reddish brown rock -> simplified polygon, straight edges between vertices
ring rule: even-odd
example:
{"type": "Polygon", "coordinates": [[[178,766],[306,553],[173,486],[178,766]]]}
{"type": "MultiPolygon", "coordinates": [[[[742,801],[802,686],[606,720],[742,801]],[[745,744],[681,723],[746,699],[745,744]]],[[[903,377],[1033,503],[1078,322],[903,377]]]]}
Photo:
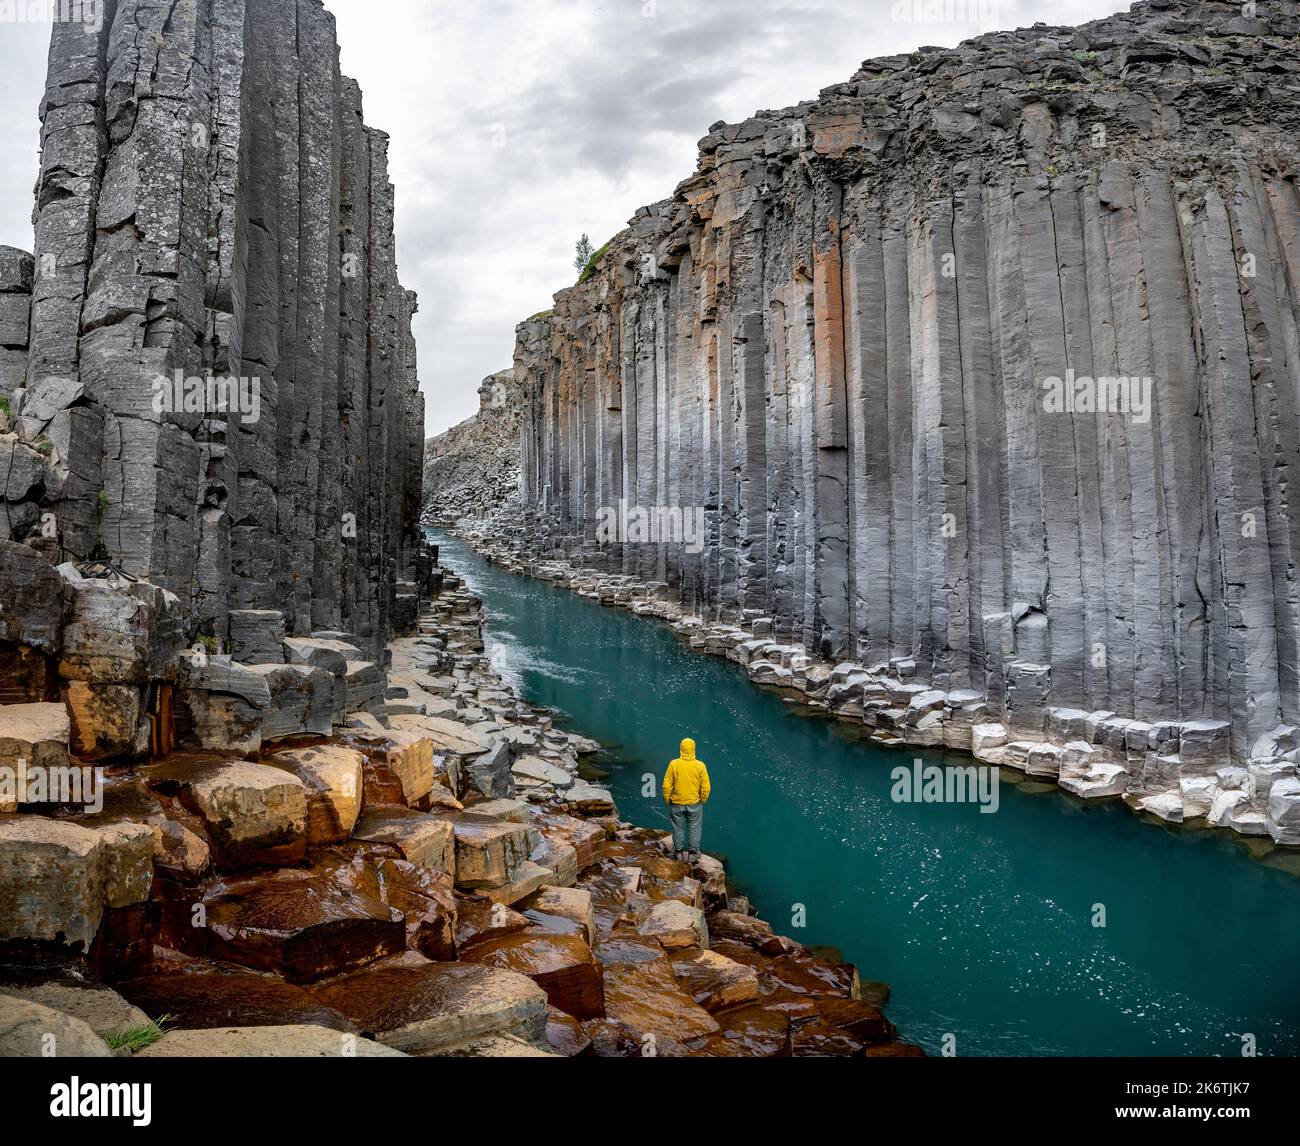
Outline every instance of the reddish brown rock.
{"type": "Polygon", "coordinates": [[[759,997],[758,973],[751,968],[710,950],[690,950],[670,955],[673,971],[679,985],[701,1006],[712,1013],[724,1008],[752,1002],[759,997]]]}
{"type": "Polygon", "coordinates": [[[622,1023],[637,1035],[652,1034],[658,1039],[683,1041],[712,1034],[719,1029],[717,1022],[679,987],[667,962],[620,963],[605,968],[605,1008],[607,1017],[622,1023]]]}
{"type": "Polygon", "coordinates": [[[290,869],[220,883],[203,899],[209,953],[214,957],[248,967],[275,972],[292,981],[302,982],[337,974],[406,949],[406,932],[403,914],[376,897],[364,893],[339,871],[303,872],[290,869]]]}
{"type": "Polygon", "coordinates": [[[599,1018],[605,1014],[602,969],[584,940],[577,936],[526,932],[478,943],[462,955],[462,959],[525,974],[545,990],[551,1005],[579,1019],[599,1018]]]}

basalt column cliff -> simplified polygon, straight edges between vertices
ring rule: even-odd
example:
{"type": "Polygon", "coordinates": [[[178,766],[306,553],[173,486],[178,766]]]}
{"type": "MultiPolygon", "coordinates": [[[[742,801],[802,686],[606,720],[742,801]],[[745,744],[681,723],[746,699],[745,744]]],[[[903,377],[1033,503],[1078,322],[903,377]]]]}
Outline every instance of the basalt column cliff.
{"type": "Polygon", "coordinates": [[[1057,713],[1061,740],[1099,743],[1097,726],[1117,717],[1120,756],[1140,719],[1145,791],[1178,785],[1180,720],[1185,757],[1216,766],[1293,752],[1300,707],[1298,408],[1300,397],[1300,206],[1296,186],[1300,102],[1300,24],[1295,3],[1150,2],[1079,29],[1040,26],[869,62],[810,103],[712,129],[701,143],[698,170],[667,200],[639,211],[583,283],[557,296],[554,312],[520,325],[515,367],[524,385],[523,494],[555,551],[670,586],[687,606],[714,620],[761,621],[760,635],[953,691],[1037,741],[1057,713]],[[707,536],[700,552],[653,531],[674,523],[666,507],[703,508],[707,536]]]}
{"type": "MultiPolygon", "coordinates": [[[[12,566],[38,554],[52,565],[97,560],[175,597],[175,623],[186,640],[200,638],[246,662],[283,659],[280,637],[341,630],[377,659],[390,628],[414,625],[423,416],[410,323],[416,300],[397,281],[386,136],[363,123],[359,88],[340,74],[334,21],[318,1],[122,0],[107,4],[102,29],[56,24],[44,102],[34,257],[6,248],[0,255],[0,386],[7,432],[0,439],[0,531],[12,566]]],[[[22,640],[21,604],[8,599],[0,637],[22,640]]]]}

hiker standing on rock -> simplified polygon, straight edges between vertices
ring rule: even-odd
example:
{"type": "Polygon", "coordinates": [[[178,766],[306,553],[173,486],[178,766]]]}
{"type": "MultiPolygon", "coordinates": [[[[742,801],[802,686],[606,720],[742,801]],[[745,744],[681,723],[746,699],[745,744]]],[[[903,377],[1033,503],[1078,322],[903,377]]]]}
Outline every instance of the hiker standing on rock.
{"type": "Polygon", "coordinates": [[[687,737],[680,742],[680,756],[669,763],[664,777],[662,789],[664,800],[668,804],[672,829],[674,858],[693,863],[699,862],[703,808],[710,796],[710,781],[705,763],[695,757],[695,741],[687,737]]]}

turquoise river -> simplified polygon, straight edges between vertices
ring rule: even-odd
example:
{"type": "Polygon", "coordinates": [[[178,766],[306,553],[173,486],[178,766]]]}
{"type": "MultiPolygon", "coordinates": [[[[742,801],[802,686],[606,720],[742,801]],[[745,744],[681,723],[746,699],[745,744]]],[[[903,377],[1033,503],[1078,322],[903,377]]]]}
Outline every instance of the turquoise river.
{"type": "Polygon", "coordinates": [[[1047,785],[1001,783],[998,811],[982,814],[976,804],[902,803],[891,800],[892,770],[918,756],[938,764],[937,753],[885,750],[858,740],[840,723],[798,715],[779,697],[757,688],[731,663],[692,652],[665,626],[490,565],[461,542],[438,532],[444,561],[486,602],[488,654],[523,698],[561,711],[564,725],[609,745],[610,786],[624,817],[645,825],[666,823],[656,784],[682,735],[694,736],[711,773],[714,794],[704,817],[704,849],[726,857],[733,880],[775,927],[806,944],[836,945],[867,979],[885,980],[894,988],[888,1012],[906,1038],[938,1054],[947,1040],[958,1055],[1239,1055],[1250,1037],[1260,1055],[1300,1054],[1300,879],[1284,868],[1294,857],[1253,859],[1243,843],[1220,834],[1153,824],[1114,801],[1086,805],[1047,785]]]}

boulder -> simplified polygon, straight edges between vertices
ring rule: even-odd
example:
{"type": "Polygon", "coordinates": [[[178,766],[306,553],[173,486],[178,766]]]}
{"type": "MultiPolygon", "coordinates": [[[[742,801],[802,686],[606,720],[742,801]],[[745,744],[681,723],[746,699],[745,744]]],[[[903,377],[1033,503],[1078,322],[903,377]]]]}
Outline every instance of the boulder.
{"type": "Polygon", "coordinates": [[[547,1011],[547,994],[526,976],[477,963],[431,963],[409,953],[400,959],[388,960],[314,988],[317,999],[343,1013],[358,1029],[381,1042],[410,1054],[428,1055],[456,1047],[489,1035],[512,1035],[535,1045],[544,1039],[547,1011]]]}
{"type": "Polygon", "coordinates": [[[382,703],[386,682],[383,670],[377,663],[354,660],[347,662],[344,675],[346,694],[346,712],[377,709],[382,703]]]}
{"type": "Polygon", "coordinates": [[[270,694],[269,706],[262,711],[261,735],[264,742],[286,737],[304,735],[329,736],[338,712],[334,676],[324,669],[310,666],[268,663],[254,663],[249,668],[264,679],[270,694]]]}
{"type": "Polygon", "coordinates": [[[28,999],[0,993],[0,1057],[108,1058],[113,1055],[98,1033],[85,1021],[56,1008],[28,999]]]}
{"type": "Polygon", "coordinates": [[[141,757],[149,751],[150,727],[145,709],[141,686],[70,681],[65,689],[64,699],[71,722],[71,748],[79,759],[93,761],[141,757]]]}
{"type": "Polygon", "coordinates": [[[249,665],[270,664],[282,664],[286,661],[283,645],[285,638],[285,624],[283,614],[277,610],[231,609],[228,614],[231,655],[240,663],[249,665]]]}
{"type": "Polygon", "coordinates": [[[479,793],[488,799],[512,799],[515,794],[515,781],[512,773],[513,745],[503,737],[491,741],[487,750],[467,757],[465,764],[465,774],[471,786],[479,793]]]}
{"type": "Polygon", "coordinates": [[[692,947],[709,948],[709,932],[703,913],[699,908],[688,905],[676,899],[666,899],[654,905],[647,917],[637,928],[638,934],[656,940],[664,949],[669,951],[692,947]]]}
{"type": "MultiPolygon", "coordinates": [[[[65,768],[69,766],[69,745],[71,738],[71,725],[65,705],[50,702],[0,706],[0,767],[11,769],[15,775],[21,760],[28,769],[65,768]]],[[[14,811],[22,793],[4,791],[6,785],[0,784],[0,811],[14,811]]]]}
{"type": "Polygon", "coordinates": [[[0,940],[31,940],[64,944],[86,952],[96,935],[106,906],[125,906],[148,899],[152,876],[151,865],[140,856],[152,854],[152,834],[141,826],[137,832],[100,830],[42,816],[0,816],[0,940]]]}
{"type": "Polygon", "coordinates": [[[634,1035],[644,1054],[647,1034],[657,1040],[680,1042],[712,1034],[719,1030],[719,1024],[679,986],[667,960],[635,963],[618,963],[606,967],[604,978],[606,1016],[624,1026],[634,1035]]]}
{"type": "Polygon", "coordinates": [[[364,779],[366,803],[401,803],[413,808],[428,809],[436,778],[432,740],[404,729],[374,729],[356,729],[345,735],[344,742],[360,750],[365,759],[364,779]]]}
{"type": "Polygon", "coordinates": [[[345,642],[298,637],[286,637],[283,642],[285,660],[291,664],[301,664],[323,668],[337,676],[347,676],[349,661],[362,661],[361,650],[345,642]]]}
{"type": "Polygon", "coordinates": [[[1266,821],[1268,833],[1278,845],[1300,846],[1300,778],[1284,777],[1273,782],[1269,790],[1266,807],[1266,821]]]}
{"type": "Polygon", "coordinates": [[[515,822],[494,819],[470,812],[444,814],[440,816],[453,827],[455,842],[455,876],[457,885],[470,890],[499,888],[510,883],[528,859],[531,848],[529,828],[515,822]]]}
{"type": "Polygon", "coordinates": [[[711,950],[693,948],[676,952],[670,956],[673,972],[679,985],[698,1004],[710,1012],[754,1001],[759,997],[759,977],[754,969],[711,950]]]}
{"type": "Polygon", "coordinates": [[[595,912],[590,891],[573,887],[543,886],[522,904],[524,913],[535,925],[546,927],[550,917],[569,921],[577,926],[588,944],[594,945],[597,937],[595,912]]]}
{"type": "Polygon", "coordinates": [[[60,649],[65,607],[64,582],[58,571],[34,549],[10,540],[0,540],[0,641],[10,642],[54,654],[60,649]]]}
{"type": "Polygon", "coordinates": [[[403,915],[348,877],[348,868],[336,870],[303,871],[287,869],[225,881],[203,900],[208,954],[225,962],[274,973],[293,982],[304,982],[338,974],[405,950],[406,932],[403,915]]]}
{"type": "Polygon", "coordinates": [[[493,939],[478,944],[462,954],[462,959],[526,975],[545,991],[550,1005],[580,1020],[598,1018],[604,1015],[603,973],[587,942],[581,936],[527,932],[493,939]]]}

